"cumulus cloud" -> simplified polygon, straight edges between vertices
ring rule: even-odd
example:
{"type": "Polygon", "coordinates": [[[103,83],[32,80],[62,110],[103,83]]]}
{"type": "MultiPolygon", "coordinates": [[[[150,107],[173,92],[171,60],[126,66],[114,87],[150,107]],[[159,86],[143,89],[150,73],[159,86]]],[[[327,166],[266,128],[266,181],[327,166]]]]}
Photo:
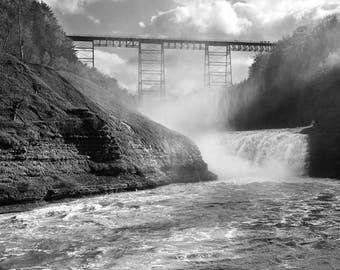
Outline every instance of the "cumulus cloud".
{"type": "MultiPolygon", "coordinates": [[[[99,11],[94,18],[89,6],[94,3],[101,4],[105,2],[116,2],[125,1],[123,5],[117,5],[117,12],[122,18],[113,22],[115,27],[109,26],[109,34],[116,35],[120,34],[143,33],[147,35],[192,38],[240,39],[251,40],[276,40],[290,34],[299,25],[312,20],[316,20],[334,13],[340,13],[340,0],[162,0],[156,10],[154,1],[148,0],[143,0],[143,3],[149,3],[143,8],[139,9],[134,20],[127,24],[127,7],[140,0],[129,1],[125,0],[43,0],[59,13],[68,14],[81,14],[89,20],[94,21],[93,27],[94,31],[98,31],[95,24],[100,23],[102,27],[109,22],[99,11]],[[158,11],[150,11],[151,4],[153,9],[158,11]]],[[[193,90],[203,87],[203,70],[204,52],[166,50],[166,75],[167,91],[177,95],[185,94],[193,90]]],[[[96,67],[106,74],[114,77],[133,92],[137,90],[137,60],[136,51],[129,49],[129,55],[122,53],[123,49],[113,51],[100,49],[96,49],[95,57],[96,67]]],[[[232,52],[233,80],[234,84],[247,76],[249,66],[252,61],[252,55],[242,52],[232,52]]],[[[339,54],[330,55],[325,65],[339,62],[339,54]]],[[[71,16],[62,16],[63,19],[69,20],[71,16]]],[[[71,32],[74,23],[71,19],[71,32]]]]}
{"type": "Polygon", "coordinates": [[[249,28],[252,24],[247,18],[243,18],[238,15],[230,2],[222,0],[203,0],[191,1],[183,0],[181,1],[177,1],[180,5],[175,8],[159,13],[151,18],[149,26],[150,26],[149,30],[163,32],[177,32],[177,34],[187,35],[189,32],[193,33],[197,32],[202,34],[211,31],[226,34],[237,35],[249,28]],[[188,30],[181,33],[181,29],[188,30]]]}
{"type": "MultiPolygon", "coordinates": [[[[99,0],[41,0],[53,8],[58,10],[63,13],[81,13],[84,11],[85,7],[93,3],[101,1],[99,0]]],[[[123,0],[109,0],[113,2],[118,2],[123,0]]]]}
{"type": "Polygon", "coordinates": [[[97,0],[43,0],[43,2],[44,2],[53,8],[58,10],[62,12],[63,13],[78,13],[82,12],[85,6],[92,3],[99,1],[97,0]]]}
{"type": "Polygon", "coordinates": [[[251,20],[257,19],[257,21],[263,24],[270,24],[284,19],[287,17],[292,17],[298,20],[304,18],[315,19],[319,19],[331,14],[335,13],[340,12],[340,0],[287,0],[283,1],[279,0],[248,0],[244,2],[239,1],[233,4],[236,11],[239,15],[244,16],[250,17],[251,20]]]}
{"type": "Polygon", "coordinates": [[[252,39],[260,38],[271,39],[276,39],[288,34],[302,22],[309,20],[313,20],[322,18],[328,15],[340,12],[340,0],[334,0],[236,0],[232,1],[220,0],[174,0],[179,6],[165,11],[161,11],[151,17],[149,22],[144,29],[151,34],[165,34],[169,36],[185,36],[228,37],[238,37],[252,39]]]}
{"type": "Polygon", "coordinates": [[[88,15],[87,18],[93,22],[97,24],[100,24],[101,22],[99,19],[94,17],[95,16],[88,15]]]}
{"type": "Polygon", "coordinates": [[[126,64],[126,61],[116,54],[115,53],[111,53],[100,50],[96,50],[95,52],[95,56],[96,62],[101,64],[97,65],[101,72],[102,72],[107,75],[114,75],[112,74],[118,70],[116,69],[123,65],[126,64]]]}
{"type": "Polygon", "coordinates": [[[144,22],[140,21],[138,25],[140,26],[138,27],[145,28],[146,27],[144,22]]]}
{"type": "Polygon", "coordinates": [[[117,54],[112,52],[100,50],[99,49],[95,51],[95,63],[98,70],[107,75],[116,78],[121,86],[131,91],[132,92],[136,92],[137,86],[137,69],[136,65],[131,65],[129,59],[123,58],[117,54]]]}

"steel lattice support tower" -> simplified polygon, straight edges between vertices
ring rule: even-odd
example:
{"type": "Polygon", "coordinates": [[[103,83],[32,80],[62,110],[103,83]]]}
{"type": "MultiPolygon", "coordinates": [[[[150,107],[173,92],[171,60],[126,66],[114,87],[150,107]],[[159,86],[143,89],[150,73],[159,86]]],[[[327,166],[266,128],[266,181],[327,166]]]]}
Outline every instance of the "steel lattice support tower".
{"type": "Polygon", "coordinates": [[[163,38],[149,37],[148,38],[135,36],[136,37],[95,35],[67,35],[74,43],[79,60],[94,67],[95,61],[94,56],[94,51],[95,47],[130,48],[138,49],[138,96],[140,100],[145,95],[150,95],[163,97],[166,95],[165,82],[164,57],[164,50],[170,49],[191,50],[205,50],[204,74],[205,88],[219,88],[226,89],[232,85],[231,51],[246,52],[270,52],[276,44],[268,41],[216,40],[184,39],[163,38]]]}
{"type": "Polygon", "coordinates": [[[94,67],[94,48],[95,46],[94,41],[90,41],[92,42],[75,42],[74,47],[77,56],[79,60],[83,63],[88,65],[92,67],[94,67]]]}
{"type": "Polygon", "coordinates": [[[166,96],[165,85],[165,78],[164,55],[164,47],[163,43],[146,43],[140,42],[138,46],[138,96],[140,101],[145,95],[157,96],[158,94],[162,98],[166,96]]]}
{"type": "Polygon", "coordinates": [[[205,45],[205,55],[204,76],[205,88],[229,88],[232,84],[232,77],[231,54],[231,49],[229,45],[225,46],[213,46],[205,45]]]}

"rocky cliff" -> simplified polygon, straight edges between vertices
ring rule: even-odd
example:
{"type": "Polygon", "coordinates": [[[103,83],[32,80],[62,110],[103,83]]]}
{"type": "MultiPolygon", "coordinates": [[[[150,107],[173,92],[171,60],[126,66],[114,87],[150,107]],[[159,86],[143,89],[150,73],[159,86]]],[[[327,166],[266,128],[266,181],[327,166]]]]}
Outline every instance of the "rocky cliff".
{"type": "Polygon", "coordinates": [[[340,15],[336,14],[325,18],[317,23],[298,28],[292,35],[277,42],[271,53],[257,56],[249,71],[249,78],[236,86],[222,98],[221,110],[224,115],[228,115],[228,125],[235,129],[242,130],[284,128],[307,126],[314,122],[313,127],[308,130],[310,150],[309,175],[315,177],[327,177],[340,179],[340,90],[340,52],[339,48],[340,38],[340,15]]]}
{"type": "Polygon", "coordinates": [[[87,97],[71,82],[53,69],[37,65],[29,66],[22,64],[13,57],[7,56],[2,59],[0,117],[0,205],[51,199],[100,193],[133,190],[153,187],[170,183],[179,182],[205,181],[215,179],[214,175],[208,171],[207,166],[202,159],[198,148],[187,138],[156,123],[116,102],[111,102],[105,109],[87,97]]]}

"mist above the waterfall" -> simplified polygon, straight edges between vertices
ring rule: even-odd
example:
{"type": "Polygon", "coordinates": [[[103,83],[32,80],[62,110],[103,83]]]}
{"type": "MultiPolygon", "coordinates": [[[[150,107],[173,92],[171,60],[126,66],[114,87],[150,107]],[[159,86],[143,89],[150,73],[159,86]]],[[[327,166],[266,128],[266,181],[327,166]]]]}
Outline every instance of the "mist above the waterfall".
{"type": "MultiPolygon", "coordinates": [[[[220,179],[233,178],[255,177],[277,179],[284,177],[300,176],[305,174],[307,151],[307,141],[305,135],[297,135],[296,133],[282,130],[276,132],[262,131],[254,131],[253,133],[241,132],[236,136],[228,124],[230,117],[229,113],[239,110],[233,102],[232,89],[205,88],[197,86],[193,89],[189,87],[188,81],[195,81],[191,86],[203,84],[203,74],[198,71],[199,67],[192,66],[192,70],[182,72],[178,70],[174,77],[170,77],[170,84],[177,78],[176,84],[171,87],[181,85],[184,90],[187,86],[187,92],[182,91],[180,87],[176,89],[167,89],[168,95],[166,99],[162,99],[158,96],[144,97],[138,110],[152,119],[191,138],[200,148],[203,158],[209,164],[209,169],[218,175],[220,179]]],[[[249,102],[254,98],[249,95],[244,101],[249,102]]]]}
{"type": "Polygon", "coordinates": [[[158,97],[144,99],[139,108],[141,112],[147,116],[171,129],[178,131],[190,137],[194,137],[198,134],[204,133],[207,131],[224,129],[223,122],[220,118],[221,116],[218,112],[218,97],[220,93],[219,91],[208,91],[204,89],[200,89],[199,91],[195,91],[186,95],[168,100],[162,100],[158,97]]]}
{"type": "Polygon", "coordinates": [[[171,129],[181,132],[191,138],[198,146],[201,152],[203,158],[208,165],[210,170],[218,175],[219,179],[235,179],[232,181],[244,181],[246,178],[267,180],[265,179],[279,179],[287,177],[301,176],[305,174],[306,160],[308,154],[307,137],[290,130],[277,130],[259,131],[237,132],[230,130],[226,124],[228,115],[221,113],[219,107],[221,94],[222,96],[226,90],[199,89],[201,90],[189,94],[177,99],[160,101],[159,97],[151,99],[145,99],[140,108],[141,111],[152,119],[166,126],[171,129]]]}
{"type": "MultiPolygon", "coordinates": [[[[196,50],[165,50],[165,67],[166,99],[160,98],[159,95],[144,97],[139,107],[140,111],[154,120],[170,128],[190,136],[194,136],[206,131],[226,129],[228,114],[227,110],[221,110],[222,106],[228,107],[228,102],[224,102],[228,90],[224,89],[210,88],[205,88],[204,83],[204,51],[196,50]]],[[[233,52],[231,54],[233,83],[237,84],[246,78],[248,73],[248,69],[254,61],[255,54],[250,52],[233,52]]]]}
{"type": "Polygon", "coordinates": [[[237,132],[229,129],[224,124],[226,115],[221,115],[218,109],[219,97],[222,93],[218,91],[213,92],[202,89],[200,92],[194,93],[177,100],[160,102],[158,98],[152,102],[148,100],[141,109],[148,116],[154,120],[172,129],[180,132],[190,137],[198,146],[201,152],[203,158],[208,165],[210,170],[219,176],[219,180],[232,179],[237,182],[248,182],[247,178],[265,181],[268,179],[274,179],[279,180],[283,178],[305,175],[305,170],[307,166],[308,147],[307,136],[297,133],[293,130],[281,130],[251,131],[237,132]]]}

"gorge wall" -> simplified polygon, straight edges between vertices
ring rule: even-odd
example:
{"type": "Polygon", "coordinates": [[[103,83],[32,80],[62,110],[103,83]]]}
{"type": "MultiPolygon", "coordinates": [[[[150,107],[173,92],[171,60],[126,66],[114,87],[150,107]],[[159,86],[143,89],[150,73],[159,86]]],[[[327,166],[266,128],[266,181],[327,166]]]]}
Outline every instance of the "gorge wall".
{"type": "Polygon", "coordinates": [[[41,200],[49,200],[66,197],[148,188],[175,182],[205,181],[215,179],[215,175],[209,172],[197,147],[187,138],[156,123],[116,102],[110,102],[110,110],[105,109],[85,96],[67,79],[53,69],[39,65],[25,65],[12,56],[4,55],[2,59],[1,81],[7,83],[1,86],[0,119],[0,205],[41,200]],[[16,109],[14,113],[15,104],[20,104],[16,109]],[[13,121],[13,113],[17,119],[13,121]]]}
{"type": "Polygon", "coordinates": [[[307,126],[313,124],[312,128],[305,130],[309,135],[309,175],[317,177],[323,177],[340,178],[340,90],[340,15],[333,15],[313,25],[298,28],[291,36],[279,41],[271,53],[257,56],[249,71],[249,78],[235,87],[229,92],[223,96],[220,106],[223,115],[228,117],[225,123],[234,129],[245,130],[307,126]]]}

